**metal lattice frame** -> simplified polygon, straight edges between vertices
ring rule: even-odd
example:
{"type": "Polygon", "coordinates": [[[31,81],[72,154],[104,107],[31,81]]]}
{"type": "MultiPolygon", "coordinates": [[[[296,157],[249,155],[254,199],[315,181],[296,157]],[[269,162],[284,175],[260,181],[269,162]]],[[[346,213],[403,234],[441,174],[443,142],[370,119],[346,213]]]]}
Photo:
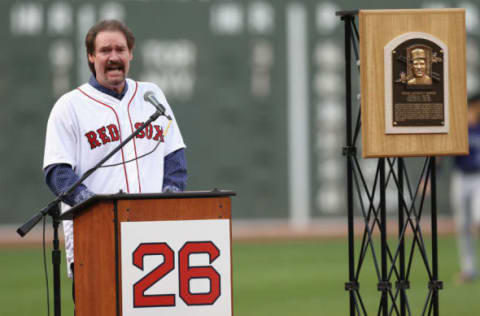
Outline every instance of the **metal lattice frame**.
{"type": "Polygon", "coordinates": [[[351,316],[368,315],[360,292],[359,281],[365,258],[371,253],[378,282],[377,287],[380,293],[380,299],[377,315],[385,316],[390,315],[439,315],[438,291],[442,288],[442,282],[438,280],[438,264],[436,202],[436,176],[435,157],[425,157],[418,181],[414,187],[412,187],[408,171],[403,158],[379,158],[373,182],[369,187],[363,174],[357,153],[357,147],[360,131],[360,105],[356,106],[357,114],[355,124],[353,120],[352,93],[352,47],[357,61],[359,57],[358,46],[359,36],[355,21],[358,11],[336,12],[344,22],[345,30],[346,90],[346,145],[343,150],[343,154],[346,158],[347,166],[348,226],[349,256],[349,280],[344,287],[349,292],[351,316]],[[428,279],[428,291],[421,314],[416,311],[412,311],[407,293],[410,286],[409,280],[415,253],[420,254],[428,279]],[[387,239],[386,198],[386,189],[389,185],[394,187],[398,194],[398,244],[393,248],[387,239]],[[431,239],[431,255],[429,259],[420,223],[425,207],[429,183],[430,183],[431,239]],[[354,206],[359,206],[364,225],[358,258],[355,258],[354,206]],[[380,246],[378,251],[374,244],[374,231],[379,230],[380,246]],[[406,231],[411,231],[413,236],[411,241],[405,239],[406,231]],[[410,243],[410,251],[406,253],[406,243],[410,243]]]}

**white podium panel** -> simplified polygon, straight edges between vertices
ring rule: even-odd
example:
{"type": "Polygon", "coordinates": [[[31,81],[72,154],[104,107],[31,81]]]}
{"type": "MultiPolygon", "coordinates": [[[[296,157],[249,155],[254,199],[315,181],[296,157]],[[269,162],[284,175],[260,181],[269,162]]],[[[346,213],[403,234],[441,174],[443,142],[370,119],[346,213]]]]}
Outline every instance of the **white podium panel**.
{"type": "Polygon", "coordinates": [[[122,306],[123,316],[185,316],[189,315],[204,316],[219,316],[232,315],[230,220],[192,220],[170,221],[132,222],[121,222],[121,267],[122,289],[122,306]]]}

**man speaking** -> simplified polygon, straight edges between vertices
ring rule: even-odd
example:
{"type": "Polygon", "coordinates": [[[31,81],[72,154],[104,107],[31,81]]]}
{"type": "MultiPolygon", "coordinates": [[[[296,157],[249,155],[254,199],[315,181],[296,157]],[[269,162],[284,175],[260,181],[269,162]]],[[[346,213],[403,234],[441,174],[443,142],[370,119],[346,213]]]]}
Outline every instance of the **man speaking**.
{"type": "MultiPolygon", "coordinates": [[[[94,194],[110,194],[122,191],[126,193],[150,193],[166,191],[183,191],[186,185],[187,173],[183,139],[172,111],[161,89],[153,83],[135,81],[127,77],[133,55],[135,40],[133,34],[126,25],[116,20],[100,21],[90,29],[86,36],[85,42],[88,62],[92,75],[88,82],[60,97],[53,107],[48,120],[43,168],[47,184],[54,194],[58,195],[65,191],[88,170],[94,166],[148,119],[155,109],[151,102],[156,101],[156,107],[163,107],[165,113],[147,127],[128,143],[72,193],[65,198],[64,202],[70,205],[75,205],[94,194]],[[145,101],[144,96],[150,101],[145,101]]],[[[65,245],[70,278],[73,270],[73,225],[71,221],[64,221],[65,245]]]]}

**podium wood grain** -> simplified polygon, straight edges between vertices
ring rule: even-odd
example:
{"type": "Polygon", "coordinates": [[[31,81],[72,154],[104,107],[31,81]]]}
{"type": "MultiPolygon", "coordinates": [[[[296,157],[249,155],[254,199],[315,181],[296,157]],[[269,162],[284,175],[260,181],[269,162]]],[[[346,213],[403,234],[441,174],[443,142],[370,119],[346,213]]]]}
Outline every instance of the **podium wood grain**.
{"type": "Polygon", "coordinates": [[[93,210],[88,209],[79,216],[74,219],[74,239],[75,245],[74,249],[75,263],[75,309],[76,316],[104,316],[116,315],[116,291],[115,256],[115,227],[113,207],[113,201],[101,202],[95,206],[93,210]]]}

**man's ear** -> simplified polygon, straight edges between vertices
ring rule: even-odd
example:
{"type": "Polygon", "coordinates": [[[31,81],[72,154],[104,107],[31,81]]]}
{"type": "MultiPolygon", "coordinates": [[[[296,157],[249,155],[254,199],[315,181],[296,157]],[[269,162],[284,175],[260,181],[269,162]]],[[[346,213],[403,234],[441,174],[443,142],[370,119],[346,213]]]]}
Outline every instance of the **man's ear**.
{"type": "Polygon", "coordinates": [[[94,63],[95,57],[93,54],[88,54],[88,59],[90,63],[94,63]]]}

